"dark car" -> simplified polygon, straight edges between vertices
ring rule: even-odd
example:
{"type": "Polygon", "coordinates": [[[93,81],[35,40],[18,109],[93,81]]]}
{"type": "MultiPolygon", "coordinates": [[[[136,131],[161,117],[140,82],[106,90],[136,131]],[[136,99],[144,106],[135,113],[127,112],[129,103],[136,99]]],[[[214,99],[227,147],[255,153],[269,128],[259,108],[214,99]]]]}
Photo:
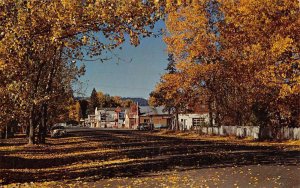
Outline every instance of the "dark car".
{"type": "Polygon", "coordinates": [[[65,127],[63,126],[55,126],[51,127],[50,131],[51,137],[61,137],[65,136],[67,132],[66,131],[65,127]]]}
{"type": "Polygon", "coordinates": [[[138,125],[137,129],[139,130],[143,130],[147,131],[152,130],[154,129],[154,125],[151,123],[142,123],[138,125]]]}

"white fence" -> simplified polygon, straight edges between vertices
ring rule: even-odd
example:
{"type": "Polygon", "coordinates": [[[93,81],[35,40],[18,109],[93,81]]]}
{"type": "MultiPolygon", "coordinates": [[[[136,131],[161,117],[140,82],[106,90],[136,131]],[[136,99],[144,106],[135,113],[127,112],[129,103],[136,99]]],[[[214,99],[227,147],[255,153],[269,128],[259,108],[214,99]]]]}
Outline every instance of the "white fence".
{"type": "MultiPolygon", "coordinates": [[[[228,136],[247,137],[251,137],[255,139],[258,139],[260,135],[260,131],[259,126],[244,126],[240,127],[236,126],[223,126],[219,127],[201,127],[200,131],[205,134],[214,135],[228,136]]],[[[296,128],[284,127],[280,130],[278,135],[277,133],[277,138],[279,135],[279,138],[283,139],[300,140],[300,128],[296,128]]],[[[264,130],[263,133],[262,133],[264,137],[273,138],[275,137],[271,130],[264,130]]]]}
{"type": "Polygon", "coordinates": [[[281,134],[284,139],[287,139],[300,140],[300,128],[291,128],[285,127],[281,129],[281,134]]]}

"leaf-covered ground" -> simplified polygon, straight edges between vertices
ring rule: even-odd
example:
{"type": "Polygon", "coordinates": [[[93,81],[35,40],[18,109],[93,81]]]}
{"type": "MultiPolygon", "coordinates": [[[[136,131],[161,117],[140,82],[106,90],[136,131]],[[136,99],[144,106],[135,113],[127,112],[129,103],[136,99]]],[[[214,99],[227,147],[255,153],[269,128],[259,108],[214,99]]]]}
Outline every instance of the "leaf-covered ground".
{"type": "Polygon", "coordinates": [[[259,143],[248,141],[229,140],[216,137],[204,137],[200,138],[195,136],[139,132],[135,131],[113,130],[92,130],[72,132],[67,137],[47,140],[48,145],[40,146],[27,146],[25,138],[21,136],[17,138],[6,140],[1,140],[0,149],[0,185],[11,187],[56,187],[60,186],[67,187],[189,187],[291,187],[300,187],[300,155],[299,146],[292,144],[281,144],[259,143]]]}

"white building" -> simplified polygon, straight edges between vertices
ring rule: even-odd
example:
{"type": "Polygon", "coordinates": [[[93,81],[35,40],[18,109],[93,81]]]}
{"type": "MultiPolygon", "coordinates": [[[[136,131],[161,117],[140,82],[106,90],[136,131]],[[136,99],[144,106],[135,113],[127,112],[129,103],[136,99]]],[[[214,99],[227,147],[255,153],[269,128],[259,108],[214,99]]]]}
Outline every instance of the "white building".
{"type": "Polygon", "coordinates": [[[119,108],[104,108],[100,109],[96,108],[95,111],[95,115],[89,115],[89,123],[90,127],[94,127],[113,128],[120,128],[124,126],[125,122],[124,123],[125,118],[124,113],[124,109],[122,109],[118,107],[119,108]]]}
{"type": "MultiPolygon", "coordinates": [[[[200,114],[194,113],[190,113],[192,114],[179,114],[178,117],[179,122],[179,126],[181,130],[189,130],[194,128],[198,126],[208,126],[209,124],[209,113],[204,113],[200,114]]],[[[213,123],[214,125],[214,122],[213,123]]]]}

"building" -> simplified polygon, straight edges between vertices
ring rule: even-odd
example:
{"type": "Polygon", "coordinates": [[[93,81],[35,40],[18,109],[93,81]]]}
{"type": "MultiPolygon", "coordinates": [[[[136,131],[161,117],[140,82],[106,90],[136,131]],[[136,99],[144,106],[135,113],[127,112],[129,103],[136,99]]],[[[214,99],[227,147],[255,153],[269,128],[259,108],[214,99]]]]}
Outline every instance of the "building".
{"type": "MultiPolygon", "coordinates": [[[[192,112],[188,113],[182,113],[178,115],[179,125],[180,130],[188,130],[195,129],[200,126],[209,126],[210,124],[210,115],[208,106],[208,102],[204,100],[200,101],[196,104],[199,104],[192,108],[192,112]]],[[[214,120],[213,119],[212,123],[215,124],[214,120]]]]}
{"type": "Polygon", "coordinates": [[[91,127],[114,128],[119,128],[124,127],[125,123],[125,109],[123,108],[118,107],[116,108],[105,108],[95,109],[94,122],[91,127]]]}
{"type": "Polygon", "coordinates": [[[137,125],[138,126],[140,121],[139,118],[139,108],[138,104],[132,104],[129,108],[125,110],[125,128],[133,129],[137,129],[137,125]]]}
{"type": "Polygon", "coordinates": [[[169,113],[164,111],[164,107],[158,107],[142,106],[144,107],[140,107],[140,115],[139,122],[142,123],[151,123],[157,128],[161,127],[165,127],[165,128],[170,126],[172,121],[172,117],[169,113]]]}
{"type": "Polygon", "coordinates": [[[99,127],[106,128],[119,128],[124,127],[125,121],[125,109],[123,108],[118,107],[116,108],[96,108],[95,110],[95,114],[93,115],[88,115],[88,118],[84,119],[84,125],[92,128],[101,128],[99,127]]]}
{"type": "Polygon", "coordinates": [[[179,122],[179,126],[180,130],[189,130],[194,129],[199,126],[205,126],[209,125],[209,114],[207,113],[199,114],[201,113],[187,113],[185,114],[179,114],[178,116],[179,122]]]}
{"type": "Polygon", "coordinates": [[[95,115],[88,115],[88,118],[85,119],[85,125],[89,127],[97,127],[96,124],[96,120],[95,115]]]}

